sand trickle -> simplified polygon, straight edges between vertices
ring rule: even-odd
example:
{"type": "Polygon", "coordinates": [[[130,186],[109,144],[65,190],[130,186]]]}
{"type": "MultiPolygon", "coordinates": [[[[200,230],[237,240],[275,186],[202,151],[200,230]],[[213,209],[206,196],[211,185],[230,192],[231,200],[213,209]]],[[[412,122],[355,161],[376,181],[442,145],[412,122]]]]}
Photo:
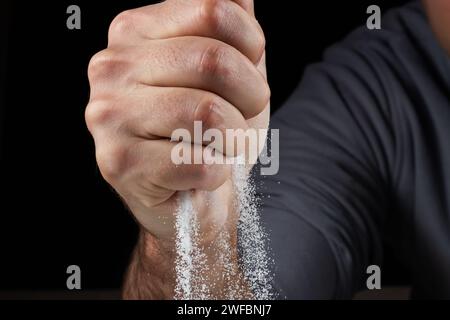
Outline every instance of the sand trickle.
{"type": "Polygon", "coordinates": [[[253,183],[247,173],[247,168],[241,158],[233,169],[233,177],[236,191],[237,203],[237,207],[239,211],[238,238],[244,276],[250,284],[256,300],[269,300],[274,298],[273,288],[272,287],[273,275],[271,269],[272,260],[268,253],[266,245],[267,236],[265,231],[261,224],[258,209],[258,200],[255,193],[255,188],[253,183]]]}
{"type": "MultiPolygon", "coordinates": [[[[254,187],[247,174],[247,170],[241,159],[234,167],[233,174],[236,196],[236,209],[239,213],[238,236],[241,264],[241,268],[245,278],[250,285],[256,299],[265,300],[274,298],[271,285],[273,278],[270,267],[271,261],[266,249],[266,235],[261,225],[258,211],[257,200],[254,187]]],[[[176,247],[177,251],[176,262],[176,278],[175,299],[190,299],[199,300],[212,298],[210,291],[213,284],[209,283],[211,277],[207,278],[206,257],[198,243],[199,231],[199,224],[190,193],[185,192],[180,195],[180,200],[176,221],[176,247]]],[[[232,284],[236,274],[232,264],[230,238],[226,231],[222,231],[214,246],[217,250],[217,257],[219,262],[223,267],[222,276],[227,282],[232,284]]],[[[229,287],[221,298],[232,299],[239,299],[240,288],[229,287]]],[[[209,204],[214,208],[214,203],[209,204]]]]}
{"type": "Polygon", "coordinates": [[[197,218],[197,214],[193,206],[191,195],[188,191],[180,194],[179,205],[176,215],[176,248],[177,252],[175,266],[176,276],[175,299],[192,300],[204,300],[209,298],[208,286],[203,280],[203,276],[206,270],[206,258],[198,244],[199,228],[199,224],[197,218]]]}

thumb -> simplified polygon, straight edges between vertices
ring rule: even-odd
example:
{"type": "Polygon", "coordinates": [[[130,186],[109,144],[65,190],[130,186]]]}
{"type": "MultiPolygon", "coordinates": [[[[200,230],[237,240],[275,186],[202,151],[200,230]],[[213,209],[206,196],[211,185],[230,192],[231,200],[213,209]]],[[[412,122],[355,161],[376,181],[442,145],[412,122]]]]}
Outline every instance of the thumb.
{"type": "Polygon", "coordinates": [[[254,0],[232,0],[246,10],[250,15],[255,16],[254,4],[254,0]]]}

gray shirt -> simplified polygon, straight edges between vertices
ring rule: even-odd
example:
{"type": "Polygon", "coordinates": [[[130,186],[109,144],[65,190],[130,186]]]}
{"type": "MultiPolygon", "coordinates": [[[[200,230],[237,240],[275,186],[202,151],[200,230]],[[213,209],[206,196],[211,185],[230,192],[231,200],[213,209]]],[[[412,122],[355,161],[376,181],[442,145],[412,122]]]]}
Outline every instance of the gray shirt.
{"type": "Polygon", "coordinates": [[[382,30],[371,31],[364,27],[355,31],[343,41],[327,50],[322,62],[308,68],[301,83],[287,103],[273,117],[271,127],[280,130],[280,173],[274,176],[260,177],[259,190],[263,200],[262,218],[268,232],[275,263],[275,285],[283,298],[350,298],[354,292],[365,285],[367,277],[366,268],[373,264],[383,266],[383,248],[389,246],[410,272],[412,280],[412,296],[416,298],[450,298],[450,60],[433,35],[420,2],[415,2],[390,12],[383,17],[382,30]]]}

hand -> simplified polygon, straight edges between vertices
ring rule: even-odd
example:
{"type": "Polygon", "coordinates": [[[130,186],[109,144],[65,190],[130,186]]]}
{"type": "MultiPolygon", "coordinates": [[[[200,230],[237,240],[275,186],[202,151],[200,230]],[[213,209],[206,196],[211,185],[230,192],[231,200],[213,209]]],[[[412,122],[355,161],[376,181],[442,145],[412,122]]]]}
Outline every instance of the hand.
{"type": "MultiPolygon", "coordinates": [[[[164,241],[173,238],[174,215],[177,205],[177,195],[179,191],[195,190],[193,194],[194,204],[199,214],[205,241],[214,236],[216,230],[233,220],[230,206],[232,194],[231,169],[229,165],[175,165],[171,160],[171,151],[175,144],[169,140],[174,129],[184,128],[193,133],[194,121],[202,121],[204,131],[211,128],[228,129],[267,128],[269,117],[269,101],[270,91],[266,80],[265,61],[265,42],[262,30],[254,17],[252,0],[169,0],[162,3],[126,11],[118,15],[111,24],[108,37],[108,48],[96,54],[91,60],[88,71],[91,89],[90,101],[86,110],[86,123],[95,140],[97,161],[103,177],[118,192],[142,226],[153,236],[164,241]],[[209,197],[215,201],[214,209],[207,205],[209,197]]],[[[192,143],[192,149],[205,147],[192,143]]],[[[218,150],[228,156],[228,149],[218,150]]]]}

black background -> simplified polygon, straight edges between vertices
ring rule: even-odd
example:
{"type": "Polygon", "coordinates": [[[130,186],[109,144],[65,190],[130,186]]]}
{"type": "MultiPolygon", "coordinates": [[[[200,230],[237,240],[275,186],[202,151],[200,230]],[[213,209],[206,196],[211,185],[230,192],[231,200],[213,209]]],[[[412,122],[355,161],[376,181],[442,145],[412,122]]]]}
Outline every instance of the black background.
{"type": "MultiPolygon", "coordinates": [[[[66,267],[72,264],[80,265],[82,272],[82,285],[84,289],[117,288],[121,285],[123,275],[136,238],[137,228],[133,220],[112,190],[102,179],[95,164],[93,143],[84,125],[84,109],[88,101],[89,89],[86,74],[89,57],[106,46],[108,26],[113,17],[123,10],[152,3],[152,1],[2,1],[0,5],[1,51],[0,80],[0,290],[39,289],[65,289],[66,267]],[[66,7],[74,3],[81,7],[82,30],[67,30],[66,25],[66,7]]],[[[377,1],[274,1],[256,0],[257,15],[266,33],[267,41],[268,73],[272,91],[272,106],[275,111],[294,89],[301,77],[305,66],[320,59],[324,49],[343,37],[356,26],[366,24],[366,8],[373,3],[379,5],[383,11],[406,2],[401,0],[377,1]]],[[[397,284],[407,280],[388,250],[383,281],[397,284]]]]}

